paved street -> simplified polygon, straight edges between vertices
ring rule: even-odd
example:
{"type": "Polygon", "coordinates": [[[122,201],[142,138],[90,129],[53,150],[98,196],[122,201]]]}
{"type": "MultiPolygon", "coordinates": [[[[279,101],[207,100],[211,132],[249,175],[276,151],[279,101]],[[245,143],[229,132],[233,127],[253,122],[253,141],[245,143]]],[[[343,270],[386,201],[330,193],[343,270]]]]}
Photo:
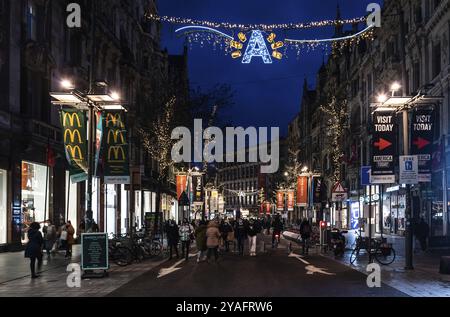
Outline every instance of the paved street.
{"type": "Polygon", "coordinates": [[[112,292],[110,296],[179,297],[279,297],[295,297],[299,296],[310,297],[343,297],[347,296],[376,297],[380,296],[389,297],[405,296],[407,295],[389,286],[385,285],[378,289],[368,288],[366,284],[366,275],[330,259],[318,255],[314,255],[302,257],[298,256],[300,250],[296,250],[289,256],[285,245],[280,245],[279,249],[272,250],[267,246],[267,252],[256,257],[240,257],[236,254],[227,254],[222,256],[218,263],[195,263],[195,257],[174,267],[178,260],[172,260],[161,265],[112,292]],[[158,278],[158,274],[172,267],[180,268],[158,278]]]}

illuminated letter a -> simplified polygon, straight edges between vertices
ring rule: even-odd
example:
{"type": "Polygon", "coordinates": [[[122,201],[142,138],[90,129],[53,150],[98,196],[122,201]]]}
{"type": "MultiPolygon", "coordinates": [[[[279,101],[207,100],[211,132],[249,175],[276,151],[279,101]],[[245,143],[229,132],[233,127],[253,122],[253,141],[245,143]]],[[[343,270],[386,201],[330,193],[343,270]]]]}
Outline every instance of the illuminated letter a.
{"type": "Polygon", "coordinates": [[[249,64],[254,56],[262,58],[265,64],[271,64],[272,60],[263,37],[263,36],[260,30],[253,31],[247,47],[243,58],[242,63],[249,64]]]}

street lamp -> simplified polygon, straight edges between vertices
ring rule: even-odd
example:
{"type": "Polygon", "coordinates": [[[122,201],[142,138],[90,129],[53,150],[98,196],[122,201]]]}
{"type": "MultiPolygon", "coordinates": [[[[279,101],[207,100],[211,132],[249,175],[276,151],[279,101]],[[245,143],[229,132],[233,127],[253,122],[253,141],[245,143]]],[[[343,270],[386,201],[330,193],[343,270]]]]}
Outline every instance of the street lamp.
{"type": "MultiPolygon", "coordinates": [[[[63,79],[60,83],[61,87],[70,92],[51,92],[50,95],[53,99],[52,104],[57,105],[61,107],[65,106],[88,111],[88,144],[87,189],[87,199],[85,220],[86,232],[90,232],[93,222],[92,199],[93,195],[92,182],[94,167],[94,161],[96,136],[95,111],[116,110],[126,110],[120,102],[120,96],[116,91],[108,94],[86,94],[76,89],[72,81],[68,79],[63,79]]],[[[105,88],[106,83],[102,83],[101,87],[105,88]]]]}
{"type": "MultiPolygon", "coordinates": [[[[408,123],[409,110],[419,105],[428,105],[436,103],[438,101],[444,99],[441,97],[435,97],[427,96],[420,92],[415,96],[395,96],[395,93],[399,91],[402,87],[397,81],[391,84],[392,97],[389,97],[384,94],[380,94],[377,99],[378,103],[374,105],[375,109],[374,111],[390,111],[395,110],[402,113],[403,125],[403,155],[409,155],[410,151],[409,132],[409,121],[408,123]]],[[[412,225],[411,221],[413,220],[410,201],[411,193],[411,186],[407,184],[406,191],[406,197],[405,212],[406,218],[405,245],[405,270],[413,270],[413,240],[412,225]]]]}

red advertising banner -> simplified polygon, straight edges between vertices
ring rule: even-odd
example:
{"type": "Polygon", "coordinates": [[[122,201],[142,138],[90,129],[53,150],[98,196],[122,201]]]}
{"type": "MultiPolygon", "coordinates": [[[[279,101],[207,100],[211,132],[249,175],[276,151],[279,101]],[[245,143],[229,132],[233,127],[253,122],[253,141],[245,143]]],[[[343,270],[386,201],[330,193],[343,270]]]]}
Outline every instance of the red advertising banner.
{"type": "Polygon", "coordinates": [[[297,205],[301,207],[307,207],[308,205],[308,177],[303,176],[299,176],[298,178],[297,185],[297,205]]]}
{"type": "Polygon", "coordinates": [[[187,184],[187,175],[177,175],[176,178],[177,197],[178,201],[180,199],[181,195],[185,190],[186,192],[187,184]]]}
{"type": "Polygon", "coordinates": [[[277,210],[281,211],[284,210],[284,204],[285,206],[284,197],[284,192],[280,191],[278,191],[277,194],[277,210]]]}
{"type": "Polygon", "coordinates": [[[268,201],[266,204],[266,214],[269,215],[271,214],[271,205],[268,201]]]}
{"type": "Polygon", "coordinates": [[[294,190],[289,190],[287,193],[287,209],[288,211],[292,211],[294,210],[295,200],[295,195],[294,190]]]}

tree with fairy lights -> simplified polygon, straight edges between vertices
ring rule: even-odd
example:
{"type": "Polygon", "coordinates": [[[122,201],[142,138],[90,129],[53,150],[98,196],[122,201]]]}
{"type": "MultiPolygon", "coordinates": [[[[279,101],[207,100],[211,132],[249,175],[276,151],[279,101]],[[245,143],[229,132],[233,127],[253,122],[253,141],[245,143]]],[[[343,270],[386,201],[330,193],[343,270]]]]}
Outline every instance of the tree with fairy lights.
{"type": "Polygon", "coordinates": [[[326,116],[327,136],[330,142],[326,142],[326,150],[331,156],[331,160],[333,175],[333,181],[337,182],[342,180],[341,164],[344,156],[343,138],[348,125],[347,104],[347,100],[345,99],[341,101],[336,98],[336,96],[331,96],[331,102],[326,105],[322,105],[320,109],[326,116]]]}

